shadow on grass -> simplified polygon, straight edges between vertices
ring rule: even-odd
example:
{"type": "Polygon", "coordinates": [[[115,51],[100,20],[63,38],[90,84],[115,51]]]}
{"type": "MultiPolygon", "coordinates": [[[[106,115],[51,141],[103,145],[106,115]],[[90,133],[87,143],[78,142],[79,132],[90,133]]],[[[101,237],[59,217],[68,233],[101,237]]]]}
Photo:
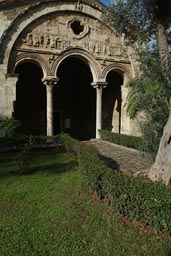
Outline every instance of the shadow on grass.
{"type": "Polygon", "coordinates": [[[45,165],[39,165],[37,168],[36,172],[48,172],[56,174],[59,174],[65,172],[73,171],[77,166],[77,161],[75,160],[70,161],[65,163],[53,163],[45,165]]]}
{"type": "Polygon", "coordinates": [[[3,170],[0,171],[0,179],[7,177],[14,176],[19,176],[32,175],[36,173],[42,173],[40,172],[52,174],[54,175],[59,174],[66,172],[73,171],[77,166],[77,161],[75,160],[70,160],[72,161],[64,162],[55,162],[48,164],[49,163],[43,164],[39,164],[26,168],[28,169],[15,170],[3,172],[3,170]]]}

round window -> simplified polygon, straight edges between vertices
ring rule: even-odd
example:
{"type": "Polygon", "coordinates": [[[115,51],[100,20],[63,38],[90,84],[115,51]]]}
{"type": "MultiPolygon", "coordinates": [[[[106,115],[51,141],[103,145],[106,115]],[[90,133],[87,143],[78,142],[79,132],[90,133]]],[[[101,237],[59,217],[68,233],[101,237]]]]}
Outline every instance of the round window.
{"type": "Polygon", "coordinates": [[[74,20],[71,24],[71,28],[75,35],[80,35],[84,30],[84,26],[81,21],[77,20],[74,20]]]}

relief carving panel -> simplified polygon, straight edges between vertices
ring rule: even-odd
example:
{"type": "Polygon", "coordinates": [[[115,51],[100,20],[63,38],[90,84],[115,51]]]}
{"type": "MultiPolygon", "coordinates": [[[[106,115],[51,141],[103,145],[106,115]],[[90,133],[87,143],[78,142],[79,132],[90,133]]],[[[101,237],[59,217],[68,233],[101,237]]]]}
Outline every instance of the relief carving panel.
{"type": "Polygon", "coordinates": [[[110,58],[118,60],[128,60],[128,56],[120,41],[112,31],[101,23],[93,18],[85,17],[83,15],[69,14],[56,14],[49,16],[45,17],[38,21],[27,29],[21,36],[19,42],[16,46],[17,49],[26,49],[42,51],[52,52],[52,54],[59,54],[60,52],[72,47],[74,48],[77,47],[84,49],[91,53],[96,57],[105,58],[110,58]]]}

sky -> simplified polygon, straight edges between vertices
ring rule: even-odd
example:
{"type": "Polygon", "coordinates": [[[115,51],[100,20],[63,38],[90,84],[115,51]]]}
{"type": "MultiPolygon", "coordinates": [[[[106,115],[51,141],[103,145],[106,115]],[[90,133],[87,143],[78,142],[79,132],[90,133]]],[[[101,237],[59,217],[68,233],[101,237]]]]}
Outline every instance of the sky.
{"type": "Polygon", "coordinates": [[[110,0],[101,0],[101,2],[107,5],[108,4],[110,0]]]}

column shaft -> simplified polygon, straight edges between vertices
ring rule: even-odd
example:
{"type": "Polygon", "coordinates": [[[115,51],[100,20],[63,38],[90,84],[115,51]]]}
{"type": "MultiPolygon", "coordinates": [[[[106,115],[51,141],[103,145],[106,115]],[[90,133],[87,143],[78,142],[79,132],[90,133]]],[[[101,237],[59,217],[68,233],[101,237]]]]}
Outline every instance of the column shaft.
{"type": "Polygon", "coordinates": [[[48,85],[46,86],[47,94],[47,136],[53,136],[53,86],[48,85]]]}
{"type": "Polygon", "coordinates": [[[95,82],[91,83],[92,85],[96,90],[96,138],[100,138],[100,135],[98,130],[101,130],[102,128],[102,96],[103,88],[105,88],[107,84],[107,82],[103,82],[99,81],[100,82],[95,82]]]}
{"type": "Polygon", "coordinates": [[[55,85],[56,85],[59,80],[59,78],[52,77],[54,78],[48,78],[44,80],[43,81],[44,85],[45,83],[46,89],[46,95],[47,113],[46,112],[47,119],[47,136],[53,136],[54,134],[53,116],[53,89],[55,85]]]}
{"type": "Polygon", "coordinates": [[[96,90],[96,138],[100,138],[100,136],[98,130],[101,130],[102,128],[102,88],[97,87],[96,90]]]}

